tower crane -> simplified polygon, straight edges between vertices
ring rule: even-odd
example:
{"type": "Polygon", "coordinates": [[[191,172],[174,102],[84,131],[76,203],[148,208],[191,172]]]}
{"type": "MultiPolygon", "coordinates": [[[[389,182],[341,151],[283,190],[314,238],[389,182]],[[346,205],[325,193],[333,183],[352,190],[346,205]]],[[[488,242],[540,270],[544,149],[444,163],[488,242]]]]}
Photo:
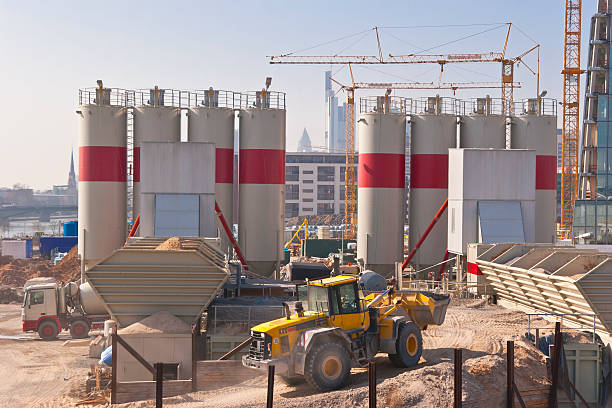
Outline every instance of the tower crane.
{"type": "Polygon", "coordinates": [[[562,166],[561,183],[561,217],[558,238],[563,239],[571,239],[574,207],[578,192],[578,156],[580,81],[580,74],[584,72],[580,69],[581,47],[581,10],[582,0],[565,0],[564,52],[564,67],[562,72],[564,85],[563,90],[562,166]]]}
{"type": "MultiPolygon", "coordinates": [[[[378,27],[373,28],[376,34],[378,55],[315,55],[305,56],[286,54],[275,56],[269,56],[270,64],[331,65],[348,65],[353,86],[343,86],[347,96],[346,111],[346,160],[345,183],[345,238],[350,239],[355,237],[356,214],[355,161],[354,139],[355,129],[355,112],[354,101],[356,88],[351,65],[392,64],[440,64],[440,75],[437,88],[433,86],[425,88],[408,87],[410,83],[406,83],[403,88],[394,89],[459,89],[450,87],[445,88],[440,81],[444,66],[449,63],[464,63],[497,62],[502,64],[501,82],[500,86],[502,95],[502,111],[507,115],[512,114],[514,79],[514,63],[523,62],[531,72],[536,73],[524,63],[523,59],[526,55],[539,48],[538,44],[515,58],[506,58],[506,52],[512,23],[507,23],[508,27],[502,52],[447,54],[415,54],[383,56],[378,27]]],[[[362,87],[369,89],[379,89],[371,85],[362,87]]],[[[538,89],[539,87],[539,63],[538,65],[538,89]]],[[[481,88],[498,86],[478,86],[481,88]]]]}

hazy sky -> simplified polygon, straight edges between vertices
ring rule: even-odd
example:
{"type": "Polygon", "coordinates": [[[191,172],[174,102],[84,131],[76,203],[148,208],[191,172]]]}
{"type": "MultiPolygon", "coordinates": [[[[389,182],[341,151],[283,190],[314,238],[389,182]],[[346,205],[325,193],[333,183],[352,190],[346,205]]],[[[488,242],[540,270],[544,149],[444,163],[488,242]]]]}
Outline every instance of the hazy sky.
{"type": "MultiPolygon", "coordinates": [[[[498,23],[511,22],[540,44],[541,89],[546,89],[549,97],[561,99],[562,85],[564,2],[559,0],[387,1],[209,1],[16,1],[0,0],[0,141],[0,186],[10,186],[19,182],[38,189],[66,183],[70,151],[77,148],[77,124],[75,112],[78,88],[95,86],[96,79],[103,79],[106,87],[147,88],[157,84],[163,88],[186,89],[218,88],[239,91],[261,89],[266,76],[273,76],[272,89],[287,92],[287,149],[294,150],[305,126],[314,146],[324,145],[324,72],[327,66],[269,65],[266,56],[301,50],[303,55],[321,54],[374,55],[377,51],[373,27],[379,25],[384,54],[501,51],[506,27],[498,23]],[[343,37],[340,41],[325,43],[343,37]]],[[[355,79],[363,81],[438,81],[439,66],[418,65],[354,67],[355,79]]],[[[500,65],[492,64],[447,64],[442,77],[446,81],[499,81],[500,65]]],[[[524,88],[515,91],[515,99],[536,95],[536,78],[521,65],[514,73],[524,88]]],[[[583,69],[586,65],[587,40],[591,17],[596,9],[596,0],[584,0],[583,5],[583,69]]],[[[513,28],[507,55],[516,57],[535,43],[513,28]]],[[[456,97],[469,98],[488,94],[499,98],[500,90],[490,89],[477,92],[459,92],[456,97]]],[[[343,69],[335,77],[348,84],[347,69],[343,69]]],[[[401,96],[426,96],[435,92],[406,93],[397,91],[401,96]]],[[[525,61],[535,69],[538,58],[532,53],[525,61]]],[[[368,94],[360,91],[357,98],[368,94]]]]}

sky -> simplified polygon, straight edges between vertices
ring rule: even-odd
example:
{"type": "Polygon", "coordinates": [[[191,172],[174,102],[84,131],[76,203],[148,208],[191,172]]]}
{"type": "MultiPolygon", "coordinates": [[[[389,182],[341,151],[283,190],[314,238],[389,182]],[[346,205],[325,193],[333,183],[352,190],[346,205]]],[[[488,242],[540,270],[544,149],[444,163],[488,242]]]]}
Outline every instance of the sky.
{"type": "MultiPolygon", "coordinates": [[[[158,87],[187,90],[213,88],[240,91],[261,89],[267,76],[273,77],[271,90],[286,92],[287,114],[287,151],[294,151],[305,126],[315,146],[324,146],[325,115],[324,72],[331,67],[322,65],[270,65],[267,56],[293,52],[298,55],[377,55],[374,27],[378,26],[383,54],[500,52],[503,47],[508,21],[513,23],[506,55],[515,56],[540,43],[540,90],[547,90],[547,97],[562,100],[564,2],[560,0],[502,0],[374,1],[191,1],[36,1],[20,2],[0,0],[0,187],[21,183],[38,190],[67,182],[70,152],[78,150],[77,123],[78,88],[94,87],[97,79],[103,79],[105,86],[132,89],[158,87]]],[[[359,66],[352,69],[356,81],[436,82],[440,74],[439,65],[412,64],[395,66],[359,66]]],[[[500,65],[496,63],[446,64],[441,81],[500,81],[500,65]]],[[[536,77],[522,64],[515,71],[515,80],[522,82],[522,88],[515,91],[515,100],[536,96],[536,77]]],[[[587,43],[591,16],[596,12],[596,0],[583,0],[583,45],[582,68],[586,67],[587,43]]],[[[395,91],[394,95],[409,97],[452,96],[449,91],[395,91]]],[[[477,91],[458,91],[455,97],[465,99],[487,95],[499,97],[500,89],[482,89],[477,91]]],[[[332,74],[340,83],[350,84],[348,69],[334,65],[332,74]]],[[[525,62],[536,71],[537,52],[525,56],[525,62]]],[[[357,99],[377,92],[357,91],[357,99]]]]}

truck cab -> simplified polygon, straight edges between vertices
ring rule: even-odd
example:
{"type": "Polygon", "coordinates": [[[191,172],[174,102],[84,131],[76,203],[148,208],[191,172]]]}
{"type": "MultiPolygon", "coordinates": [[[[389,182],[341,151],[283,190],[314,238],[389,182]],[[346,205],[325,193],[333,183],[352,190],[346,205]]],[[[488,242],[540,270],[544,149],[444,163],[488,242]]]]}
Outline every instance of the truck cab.
{"type": "Polygon", "coordinates": [[[47,284],[33,285],[25,288],[22,309],[22,329],[24,332],[31,331],[38,331],[41,338],[55,338],[61,328],[60,321],[58,315],[58,290],[59,288],[57,283],[51,283],[47,284]]]}
{"type": "Polygon", "coordinates": [[[251,343],[248,355],[243,356],[242,361],[244,366],[256,369],[266,369],[271,365],[275,365],[275,371],[285,382],[292,384],[304,379],[317,389],[324,391],[340,388],[348,379],[351,367],[364,367],[379,352],[387,353],[392,363],[399,367],[409,367],[417,364],[422,354],[422,331],[430,324],[441,324],[444,320],[446,308],[450,300],[448,296],[411,292],[399,291],[393,286],[382,292],[363,296],[358,277],[342,275],[308,282],[305,299],[295,304],[295,313],[291,313],[286,305],[286,317],[257,325],[251,329],[251,343]]]}

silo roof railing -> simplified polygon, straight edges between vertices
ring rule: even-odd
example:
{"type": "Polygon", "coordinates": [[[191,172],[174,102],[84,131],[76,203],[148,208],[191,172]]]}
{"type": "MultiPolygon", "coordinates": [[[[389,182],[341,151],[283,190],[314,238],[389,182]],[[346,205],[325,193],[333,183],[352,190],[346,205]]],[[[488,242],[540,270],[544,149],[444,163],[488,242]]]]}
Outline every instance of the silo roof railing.
{"type": "Polygon", "coordinates": [[[230,108],[235,109],[239,107],[240,99],[239,95],[236,92],[224,90],[209,89],[190,91],[188,98],[189,107],[209,107],[230,108]]]}
{"type": "Polygon", "coordinates": [[[182,108],[186,108],[191,106],[195,106],[196,101],[191,91],[180,90],[165,88],[151,88],[149,89],[139,89],[130,91],[129,95],[130,99],[130,106],[162,106],[182,108]],[[157,97],[156,95],[155,91],[157,91],[157,97]]]}
{"type": "Polygon", "coordinates": [[[519,305],[539,313],[556,314],[564,314],[564,321],[568,321],[580,327],[594,327],[598,329],[612,334],[612,254],[598,252],[594,250],[576,249],[572,247],[553,247],[541,244],[493,244],[479,256],[475,260],[487,283],[499,298],[519,305]]]}
{"type": "Polygon", "coordinates": [[[265,109],[286,109],[285,98],[286,94],[284,92],[270,91],[265,91],[253,91],[237,93],[236,96],[239,102],[238,107],[242,109],[256,108],[265,109]]]}
{"type": "Polygon", "coordinates": [[[159,311],[168,311],[191,325],[195,322],[221,290],[229,277],[229,271],[222,253],[218,250],[216,241],[194,237],[192,238],[180,238],[180,249],[160,250],[154,249],[160,244],[164,242],[165,238],[140,238],[130,239],[125,247],[118,249],[105,259],[86,271],[85,278],[103,301],[108,312],[120,327],[125,327],[159,311]]]}
{"type": "Polygon", "coordinates": [[[134,91],[118,88],[102,88],[102,92],[100,92],[100,88],[96,87],[89,88],[80,88],[78,91],[78,106],[91,105],[99,105],[120,106],[125,107],[130,106],[130,93],[134,91]]]}
{"type": "Polygon", "coordinates": [[[557,116],[557,109],[558,103],[556,99],[548,98],[540,98],[539,103],[537,98],[529,98],[514,102],[513,111],[513,115],[519,115],[530,114],[534,115],[557,116]]]}
{"type": "Polygon", "coordinates": [[[427,97],[415,99],[411,98],[407,99],[407,114],[444,114],[457,115],[461,113],[461,102],[463,101],[454,98],[434,96],[432,97],[427,97]]]}
{"type": "Polygon", "coordinates": [[[462,100],[458,101],[458,114],[463,115],[503,115],[503,98],[498,98],[485,97],[481,98],[474,98],[467,100],[462,100]]]}
{"type": "Polygon", "coordinates": [[[370,96],[360,98],[359,109],[360,107],[359,113],[373,113],[375,112],[397,114],[407,114],[407,104],[408,99],[404,97],[394,96],[370,96]]]}

